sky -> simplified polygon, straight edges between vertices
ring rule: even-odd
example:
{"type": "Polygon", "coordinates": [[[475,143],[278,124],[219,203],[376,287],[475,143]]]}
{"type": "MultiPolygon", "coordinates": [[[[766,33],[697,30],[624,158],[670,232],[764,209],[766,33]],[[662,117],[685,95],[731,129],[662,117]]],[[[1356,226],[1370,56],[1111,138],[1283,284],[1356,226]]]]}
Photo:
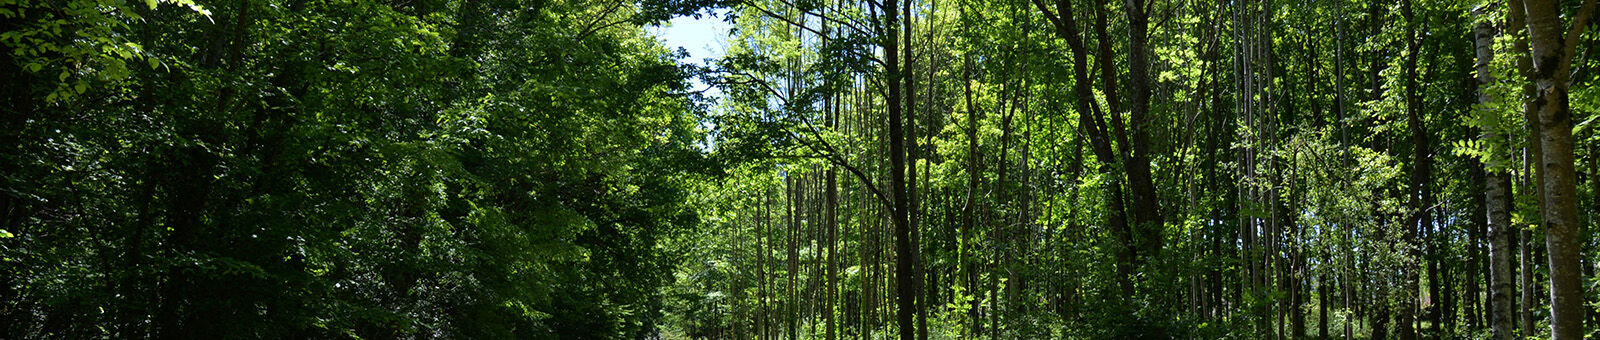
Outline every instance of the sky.
{"type": "MultiPolygon", "coordinates": [[[[667,25],[648,29],[669,48],[675,50],[681,47],[687,51],[689,56],[678,60],[682,63],[689,63],[705,66],[709,65],[708,59],[714,60],[722,57],[726,50],[727,35],[730,27],[719,14],[727,12],[723,10],[697,18],[690,16],[683,16],[672,19],[667,25]]],[[[720,89],[708,86],[696,77],[691,80],[691,91],[705,90],[704,95],[713,100],[721,99],[720,89]]],[[[705,140],[697,146],[704,150],[710,150],[716,144],[709,133],[705,140]]],[[[701,129],[710,130],[714,128],[709,122],[701,122],[701,129]]]]}
{"type": "MultiPolygon", "coordinates": [[[[691,16],[681,16],[673,19],[665,26],[650,28],[650,32],[654,34],[670,49],[684,48],[689,53],[688,57],[678,60],[682,62],[707,66],[705,59],[717,59],[723,56],[725,51],[729,24],[723,21],[724,10],[708,15],[702,15],[699,19],[691,16]]],[[[691,82],[694,89],[707,89],[705,84],[696,79],[691,82]]],[[[715,99],[721,92],[713,88],[705,93],[715,99]]]]}
{"type": "Polygon", "coordinates": [[[684,60],[702,64],[701,58],[720,58],[725,50],[726,35],[729,25],[723,21],[723,17],[719,15],[725,11],[719,11],[710,15],[702,15],[699,19],[691,16],[681,16],[670,20],[668,26],[652,28],[652,32],[670,48],[682,47],[688,50],[690,57],[684,60]]]}

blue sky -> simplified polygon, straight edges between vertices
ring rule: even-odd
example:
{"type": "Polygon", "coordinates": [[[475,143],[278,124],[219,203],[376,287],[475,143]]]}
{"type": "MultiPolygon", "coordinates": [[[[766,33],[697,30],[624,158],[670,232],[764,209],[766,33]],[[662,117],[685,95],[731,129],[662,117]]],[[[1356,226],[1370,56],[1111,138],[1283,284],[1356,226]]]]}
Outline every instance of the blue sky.
{"type": "Polygon", "coordinates": [[[685,16],[672,19],[667,26],[651,28],[651,31],[668,47],[674,49],[682,47],[688,51],[690,56],[682,61],[705,65],[702,60],[706,58],[720,58],[725,50],[726,36],[729,26],[720,15],[703,15],[699,18],[685,16]]]}
{"type": "MultiPolygon", "coordinates": [[[[703,15],[699,18],[689,16],[673,18],[666,26],[649,28],[650,32],[655,35],[670,49],[683,48],[689,53],[688,57],[680,59],[679,62],[697,64],[703,66],[708,66],[707,59],[715,60],[722,57],[726,49],[727,36],[730,25],[723,21],[722,15],[703,15]]],[[[709,90],[704,93],[707,97],[714,99],[720,98],[721,93],[719,89],[709,87],[698,79],[691,79],[691,90],[709,90]]],[[[708,134],[705,141],[699,147],[709,150],[714,142],[708,134]]],[[[701,122],[701,128],[709,130],[715,128],[708,122],[701,122]]],[[[725,11],[718,11],[713,14],[725,13],[725,11]]]]}
{"type": "MultiPolygon", "coordinates": [[[[650,32],[655,35],[670,49],[675,49],[681,47],[688,51],[689,56],[678,61],[685,63],[690,63],[705,66],[709,64],[706,59],[714,60],[722,57],[726,49],[727,36],[730,25],[723,21],[725,10],[719,10],[711,14],[699,17],[685,16],[674,18],[665,26],[649,28],[650,32]]],[[[707,89],[706,85],[697,79],[692,79],[691,84],[693,90],[707,89]]],[[[720,96],[720,90],[712,88],[704,94],[714,99],[720,96]]]]}

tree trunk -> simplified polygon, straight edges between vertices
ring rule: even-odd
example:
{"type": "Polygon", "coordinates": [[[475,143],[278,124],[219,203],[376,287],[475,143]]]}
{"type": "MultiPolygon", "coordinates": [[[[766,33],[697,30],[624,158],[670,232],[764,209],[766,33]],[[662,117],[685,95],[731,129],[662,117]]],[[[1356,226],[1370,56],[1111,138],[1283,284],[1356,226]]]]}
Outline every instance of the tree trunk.
{"type": "MultiPolygon", "coordinates": [[[[1093,151],[1100,164],[1098,170],[1110,181],[1103,187],[1107,192],[1107,223],[1111,231],[1125,246],[1117,251],[1118,284],[1125,296],[1132,294],[1131,266],[1133,261],[1132,244],[1129,240],[1131,233],[1126,224],[1126,211],[1123,204],[1123,192],[1113,165],[1117,160],[1103,111],[1115,111],[1115,98],[1114,83],[1107,83],[1107,103],[1113,107],[1102,110],[1095,101],[1089,67],[1090,58],[1069,2],[1062,0],[1055,1],[1053,11],[1041,0],[1035,0],[1034,4],[1054,24],[1058,36],[1067,41],[1073,55],[1074,107],[1078,113],[1078,125],[1086,131],[1093,151]]],[[[1102,43],[1099,57],[1102,62],[1110,61],[1109,41],[1102,28],[1099,33],[1102,43]]],[[[1096,23],[1103,26],[1104,14],[1097,9],[1096,23]]]]}
{"type": "MultiPolygon", "coordinates": [[[[911,1],[908,0],[902,10],[903,21],[904,59],[903,83],[905,88],[904,111],[906,122],[905,134],[906,152],[906,187],[907,215],[912,243],[910,254],[913,264],[913,289],[903,293],[919,300],[923,297],[924,265],[921,259],[920,248],[921,241],[920,224],[920,197],[917,190],[917,164],[919,157],[918,132],[916,115],[915,68],[914,69],[913,21],[911,1]]],[[[927,340],[926,300],[914,303],[915,309],[917,340],[927,340]]]]}
{"type": "MultiPolygon", "coordinates": [[[[970,55],[965,55],[963,62],[963,71],[964,77],[963,86],[967,116],[966,134],[968,141],[968,157],[967,162],[968,186],[963,209],[964,228],[961,233],[962,240],[961,251],[963,272],[966,276],[966,294],[976,294],[978,277],[976,272],[973,247],[975,247],[974,231],[976,223],[976,204],[975,197],[978,186],[980,169],[977,130],[979,115],[973,103],[971,84],[972,80],[972,61],[970,55]]],[[[980,299],[973,298],[969,303],[967,320],[970,324],[970,336],[977,337],[981,332],[981,323],[978,318],[980,299]]]]}
{"type": "MultiPolygon", "coordinates": [[[[1427,133],[1416,98],[1417,86],[1416,78],[1419,48],[1416,35],[1416,25],[1413,10],[1413,0],[1406,0],[1401,3],[1401,11],[1406,24],[1405,40],[1407,51],[1405,61],[1405,79],[1404,100],[1413,149],[1410,190],[1406,195],[1409,199],[1411,211],[1406,223],[1403,242],[1416,246],[1411,248],[1412,261],[1425,260],[1420,249],[1419,234],[1431,229],[1431,220],[1426,212],[1430,205],[1424,191],[1428,181],[1427,133]]],[[[1403,265],[1403,282],[1401,304],[1399,314],[1398,335],[1400,340],[1410,340],[1417,339],[1417,330],[1414,326],[1414,311],[1420,306],[1418,297],[1422,291],[1412,291],[1418,288],[1418,270],[1414,264],[1403,265]]]]}
{"type": "Polygon", "coordinates": [[[1136,226],[1128,225],[1127,214],[1138,214],[1138,211],[1129,211],[1125,204],[1126,199],[1121,175],[1116,172],[1113,164],[1122,164],[1126,174],[1126,160],[1125,153],[1128,143],[1123,121],[1117,115],[1105,120],[1105,112],[1119,112],[1120,98],[1117,91],[1115,67],[1112,45],[1113,40],[1108,33],[1107,4],[1105,0],[1098,0],[1095,11],[1095,24],[1098,47],[1096,57],[1100,66],[1102,87],[1107,106],[1104,111],[1095,113],[1103,133],[1108,125],[1112,135],[1106,138],[1108,151],[1106,157],[1099,157],[1102,163],[1102,172],[1109,174],[1106,186],[1112,196],[1107,198],[1112,220],[1108,222],[1114,235],[1120,243],[1117,252],[1118,261],[1114,264],[1123,298],[1131,298],[1134,293],[1134,288],[1132,280],[1139,258],[1136,226]],[[1110,140],[1113,136],[1121,150],[1110,148],[1110,140]]]}
{"type": "Polygon", "coordinates": [[[1126,160],[1126,168],[1136,220],[1135,245],[1140,252],[1134,260],[1142,264],[1141,257],[1157,255],[1163,246],[1164,219],[1161,213],[1159,198],[1155,189],[1150,167],[1150,133],[1149,104],[1151,96],[1146,44],[1148,39],[1148,7],[1145,0],[1125,0],[1129,39],[1128,55],[1130,89],[1133,95],[1129,120],[1131,125],[1131,153],[1126,160]]]}
{"type": "MultiPolygon", "coordinates": [[[[1509,0],[1507,26],[1513,39],[1513,53],[1517,59],[1517,70],[1523,81],[1522,98],[1530,98],[1535,94],[1536,88],[1532,78],[1532,65],[1529,42],[1525,33],[1528,26],[1524,0],[1509,0]]],[[[1523,228],[1518,235],[1520,269],[1517,272],[1521,280],[1520,327],[1522,336],[1530,336],[1533,332],[1534,322],[1533,307],[1539,305],[1535,299],[1538,288],[1533,283],[1531,239],[1532,233],[1523,228]]],[[[1538,167],[1527,168],[1527,158],[1542,154],[1541,139],[1541,130],[1531,106],[1527,100],[1522,100],[1522,105],[1528,130],[1526,139],[1527,145],[1523,172],[1526,176],[1522,190],[1543,191],[1542,185],[1530,184],[1536,181],[1542,182],[1542,177],[1530,173],[1538,171],[1538,167]]],[[[1537,205],[1542,217],[1545,207],[1542,203],[1537,205]]],[[[1544,226],[1541,218],[1538,229],[1543,230],[1544,226]]]]}
{"type": "Polygon", "coordinates": [[[1327,275],[1319,275],[1319,281],[1317,286],[1318,302],[1318,333],[1320,339],[1330,339],[1328,317],[1329,304],[1331,303],[1330,298],[1327,275]]]}
{"type": "Polygon", "coordinates": [[[1573,51],[1595,6],[1595,0],[1585,1],[1569,32],[1563,27],[1558,0],[1525,0],[1525,7],[1532,50],[1533,77],[1537,86],[1537,95],[1530,103],[1530,112],[1536,112],[1542,152],[1536,155],[1542,191],[1543,215],[1546,228],[1546,244],[1549,264],[1552,334],[1554,339],[1579,339],[1583,337],[1583,292],[1580,257],[1583,227],[1577,213],[1578,201],[1574,163],[1574,142],[1571,134],[1572,120],[1568,99],[1568,83],[1573,51]]]}
{"type": "Polygon", "coordinates": [[[828,230],[827,235],[827,274],[828,279],[827,292],[828,301],[825,305],[824,316],[826,339],[831,340],[837,339],[835,315],[835,304],[839,301],[838,290],[839,282],[838,277],[837,254],[838,232],[839,227],[837,206],[838,202],[837,177],[836,173],[832,168],[826,171],[826,205],[828,230]]]}
{"type": "Polygon", "coordinates": [[[897,296],[897,312],[896,316],[899,338],[903,340],[915,339],[914,317],[915,309],[915,282],[914,259],[908,214],[909,210],[907,195],[904,120],[901,99],[901,71],[899,63],[898,10],[899,0],[883,1],[883,27],[887,28],[884,45],[887,90],[888,132],[892,195],[891,220],[893,231],[896,268],[895,273],[897,296]]]}
{"type": "Polygon", "coordinates": [[[758,244],[757,265],[757,297],[758,301],[757,310],[757,333],[759,338],[768,339],[770,332],[770,327],[769,286],[767,275],[767,256],[769,252],[769,224],[771,220],[770,210],[767,193],[763,192],[758,209],[762,214],[762,219],[756,223],[758,228],[756,235],[758,244]]]}
{"type": "MultiPolygon", "coordinates": [[[[1509,191],[1511,186],[1505,145],[1511,142],[1500,134],[1499,126],[1482,126],[1482,137],[1486,145],[1490,145],[1492,151],[1483,165],[1485,173],[1485,194],[1484,204],[1488,228],[1490,272],[1488,276],[1490,301],[1488,305],[1493,310],[1489,313],[1492,339],[1509,340],[1514,336],[1512,297],[1515,293],[1511,275],[1510,212],[1512,203],[1509,191]]],[[[1477,64],[1476,69],[1480,104],[1490,104],[1495,100],[1486,89],[1495,81],[1489,67],[1495,57],[1493,43],[1498,31],[1485,19],[1475,26],[1477,64]]]]}
{"type": "Polygon", "coordinates": [[[1388,338],[1388,325],[1390,321],[1389,310],[1389,304],[1383,301],[1377,301],[1370,316],[1372,320],[1370,321],[1371,327],[1370,340],[1383,340],[1388,338]]]}
{"type": "MultiPolygon", "coordinates": [[[[838,198],[837,173],[833,167],[829,166],[825,171],[824,204],[826,222],[826,229],[825,233],[827,251],[826,270],[826,302],[823,306],[824,331],[826,340],[837,340],[837,325],[835,316],[839,300],[838,260],[837,253],[839,223],[838,218],[838,198]]],[[[830,130],[839,131],[840,111],[841,104],[836,94],[829,94],[823,106],[826,114],[825,123],[830,130]]],[[[830,37],[828,21],[824,20],[821,25],[823,44],[830,37]]]]}
{"type": "MultiPolygon", "coordinates": [[[[1464,288],[1462,292],[1462,300],[1464,304],[1462,311],[1465,315],[1464,325],[1474,329],[1483,327],[1480,317],[1482,308],[1480,296],[1482,289],[1479,282],[1487,282],[1481,279],[1483,271],[1479,271],[1484,262],[1481,246],[1485,244],[1483,235],[1487,225],[1487,214],[1479,214],[1474,212],[1485,211],[1483,196],[1469,197],[1469,208],[1465,209],[1471,217],[1468,232],[1466,260],[1464,264],[1464,288]]],[[[1486,192],[1483,186],[1486,182],[1485,168],[1479,164],[1467,164],[1463,165],[1468,168],[1471,192],[1486,192]]],[[[1472,138],[1470,132],[1461,134],[1463,140],[1472,138]]]]}
{"type": "Polygon", "coordinates": [[[796,173],[790,173],[785,177],[786,190],[785,209],[786,207],[787,227],[785,231],[785,261],[786,276],[783,306],[785,327],[789,340],[795,340],[797,336],[797,310],[798,300],[797,295],[798,245],[799,213],[802,209],[799,202],[800,190],[796,173]]]}

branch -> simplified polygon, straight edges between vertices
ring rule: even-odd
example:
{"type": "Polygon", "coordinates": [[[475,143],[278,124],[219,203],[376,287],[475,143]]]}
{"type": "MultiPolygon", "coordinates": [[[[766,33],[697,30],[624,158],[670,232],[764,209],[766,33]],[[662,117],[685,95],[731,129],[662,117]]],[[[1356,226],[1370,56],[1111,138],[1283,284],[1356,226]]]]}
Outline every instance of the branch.
{"type": "Polygon", "coordinates": [[[760,86],[760,88],[764,90],[774,97],[781,101],[781,105],[788,106],[790,102],[790,99],[784,96],[781,91],[779,91],[772,86],[769,82],[762,78],[742,71],[721,71],[721,72],[744,77],[748,80],[736,82],[720,82],[717,84],[755,84],[760,86]]]}
{"type": "Polygon", "coordinates": [[[1588,25],[1588,21],[1593,13],[1596,5],[1596,0],[1588,0],[1584,2],[1567,33],[1565,39],[1565,46],[1563,47],[1562,54],[1565,58],[1561,69],[1567,69],[1571,67],[1572,57],[1578,43],[1581,39],[1581,35],[1588,25]]]}
{"type": "Polygon", "coordinates": [[[1062,25],[1060,17],[1055,13],[1048,9],[1048,6],[1041,0],[1031,0],[1030,2],[1045,16],[1048,21],[1059,28],[1062,25]]]}
{"type": "MultiPolygon", "coordinates": [[[[820,148],[791,130],[784,131],[791,137],[801,142],[807,148],[819,154],[831,164],[844,168],[855,177],[885,206],[893,210],[893,205],[877,186],[870,181],[866,174],[850,164],[840,155],[839,151],[820,136],[820,131],[809,119],[801,118],[801,122],[808,126],[820,148]]],[[[732,74],[745,76],[750,79],[739,83],[744,84],[755,83],[781,101],[783,106],[788,107],[790,103],[788,98],[784,97],[765,80],[742,72],[727,72],[732,74]]]]}
{"type": "MultiPolygon", "coordinates": [[[[804,115],[799,115],[801,119],[813,136],[822,147],[824,152],[818,152],[821,154],[833,164],[844,168],[857,178],[884,206],[893,211],[894,206],[876,185],[870,181],[862,171],[851,165],[841,156],[836,148],[835,148],[822,137],[820,131],[812,121],[804,115]]],[[[794,134],[791,130],[790,134],[800,140],[804,143],[804,139],[794,134]]],[[[808,144],[808,148],[816,149],[808,144]]]]}
{"type": "Polygon", "coordinates": [[[788,24],[819,36],[823,36],[823,33],[817,30],[804,25],[802,25],[785,16],[780,15],[769,10],[757,4],[751,0],[744,0],[745,5],[756,9],[765,15],[772,18],[778,19],[788,24]]]}
{"type": "MultiPolygon", "coordinates": [[[[879,203],[884,205],[888,209],[893,210],[894,206],[876,185],[861,171],[857,168],[851,165],[839,155],[837,151],[820,136],[815,136],[823,148],[819,149],[792,131],[785,131],[792,137],[798,140],[808,148],[818,153],[831,164],[842,167],[859,180],[866,189],[878,199],[879,203]]],[[[805,120],[807,126],[811,125],[809,120],[805,120]]]]}
{"type": "Polygon", "coordinates": [[[585,25],[583,29],[580,30],[578,35],[574,39],[574,43],[582,41],[585,37],[602,29],[614,26],[627,21],[625,20],[609,23],[605,25],[597,27],[595,25],[602,21],[621,8],[624,2],[619,0],[611,6],[602,11],[594,20],[585,25]]]}
{"type": "MultiPolygon", "coordinates": [[[[753,0],[745,0],[745,5],[756,9],[761,12],[766,16],[780,20],[790,25],[819,36],[826,36],[823,32],[798,23],[789,18],[773,12],[753,2],[753,0]]],[[[870,54],[857,54],[858,56],[882,66],[887,65],[882,61],[870,54]]],[[[849,27],[859,33],[863,32],[857,27],[852,25],[849,27]]]]}
{"type": "MultiPolygon", "coordinates": [[[[849,21],[845,21],[838,19],[822,15],[821,13],[805,10],[800,12],[804,15],[811,15],[816,16],[820,19],[833,22],[843,26],[847,26],[852,30],[860,34],[869,34],[870,32],[862,28],[860,23],[853,20],[849,21]]],[[[777,0],[787,6],[793,8],[797,8],[792,1],[785,0],[777,0]]],[[[748,3],[751,0],[747,0],[748,3]]]]}

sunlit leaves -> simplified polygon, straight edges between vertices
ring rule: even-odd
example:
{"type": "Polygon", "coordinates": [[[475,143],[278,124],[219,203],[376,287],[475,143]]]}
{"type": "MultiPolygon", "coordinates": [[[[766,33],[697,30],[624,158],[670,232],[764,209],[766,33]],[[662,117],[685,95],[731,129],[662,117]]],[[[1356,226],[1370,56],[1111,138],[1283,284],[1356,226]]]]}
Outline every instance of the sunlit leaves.
{"type": "Polygon", "coordinates": [[[23,24],[18,29],[0,33],[0,47],[25,63],[22,69],[40,76],[58,73],[55,89],[46,95],[46,102],[54,103],[68,100],[89,91],[94,83],[117,83],[125,80],[131,75],[130,64],[155,68],[162,63],[160,56],[144,50],[134,37],[122,33],[151,19],[144,17],[164,2],[186,7],[188,11],[202,17],[209,17],[210,12],[190,0],[144,0],[142,6],[119,2],[80,0],[67,1],[63,4],[18,0],[0,3],[4,9],[0,16],[23,24]]]}
{"type": "Polygon", "coordinates": [[[707,171],[703,157],[686,142],[698,140],[679,70],[659,45],[631,20],[641,3],[508,1],[480,2],[419,1],[400,4],[366,1],[225,2],[163,1],[3,2],[0,14],[19,25],[0,36],[19,73],[17,90],[35,100],[15,105],[27,119],[4,137],[26,136],[26,143],[7,143],[6,161],[3,191],[29,198],[23,225],[7,226],[5,248],[4,256],[23,259],[28,275],[6,275],[35,298],[7,301],[6,309],[38,315],[100,309],[69,333],[34,322],[5,328],[25,334],[88,337],[234,336],[539,338],[578,334],[632,334],[640,325],[624,321],[654,315],[660,302],[654,297],[670,255],[658,240],[697,221],[683,203],[681,171],[707,171]],[[125,328],[162,311],[181,311],[183,328],[164,318],[162,328],[125,328]],[[247,322],[202,322],[208,318],[248,314],[247,322]],[[600,22],[582,14],[607,12],[613,13],[600,22]],[[69,276],[84,282],[59,282],[52,278],[69,276]],[[31,240],[34,234],[66,237],[31,240]]]}

